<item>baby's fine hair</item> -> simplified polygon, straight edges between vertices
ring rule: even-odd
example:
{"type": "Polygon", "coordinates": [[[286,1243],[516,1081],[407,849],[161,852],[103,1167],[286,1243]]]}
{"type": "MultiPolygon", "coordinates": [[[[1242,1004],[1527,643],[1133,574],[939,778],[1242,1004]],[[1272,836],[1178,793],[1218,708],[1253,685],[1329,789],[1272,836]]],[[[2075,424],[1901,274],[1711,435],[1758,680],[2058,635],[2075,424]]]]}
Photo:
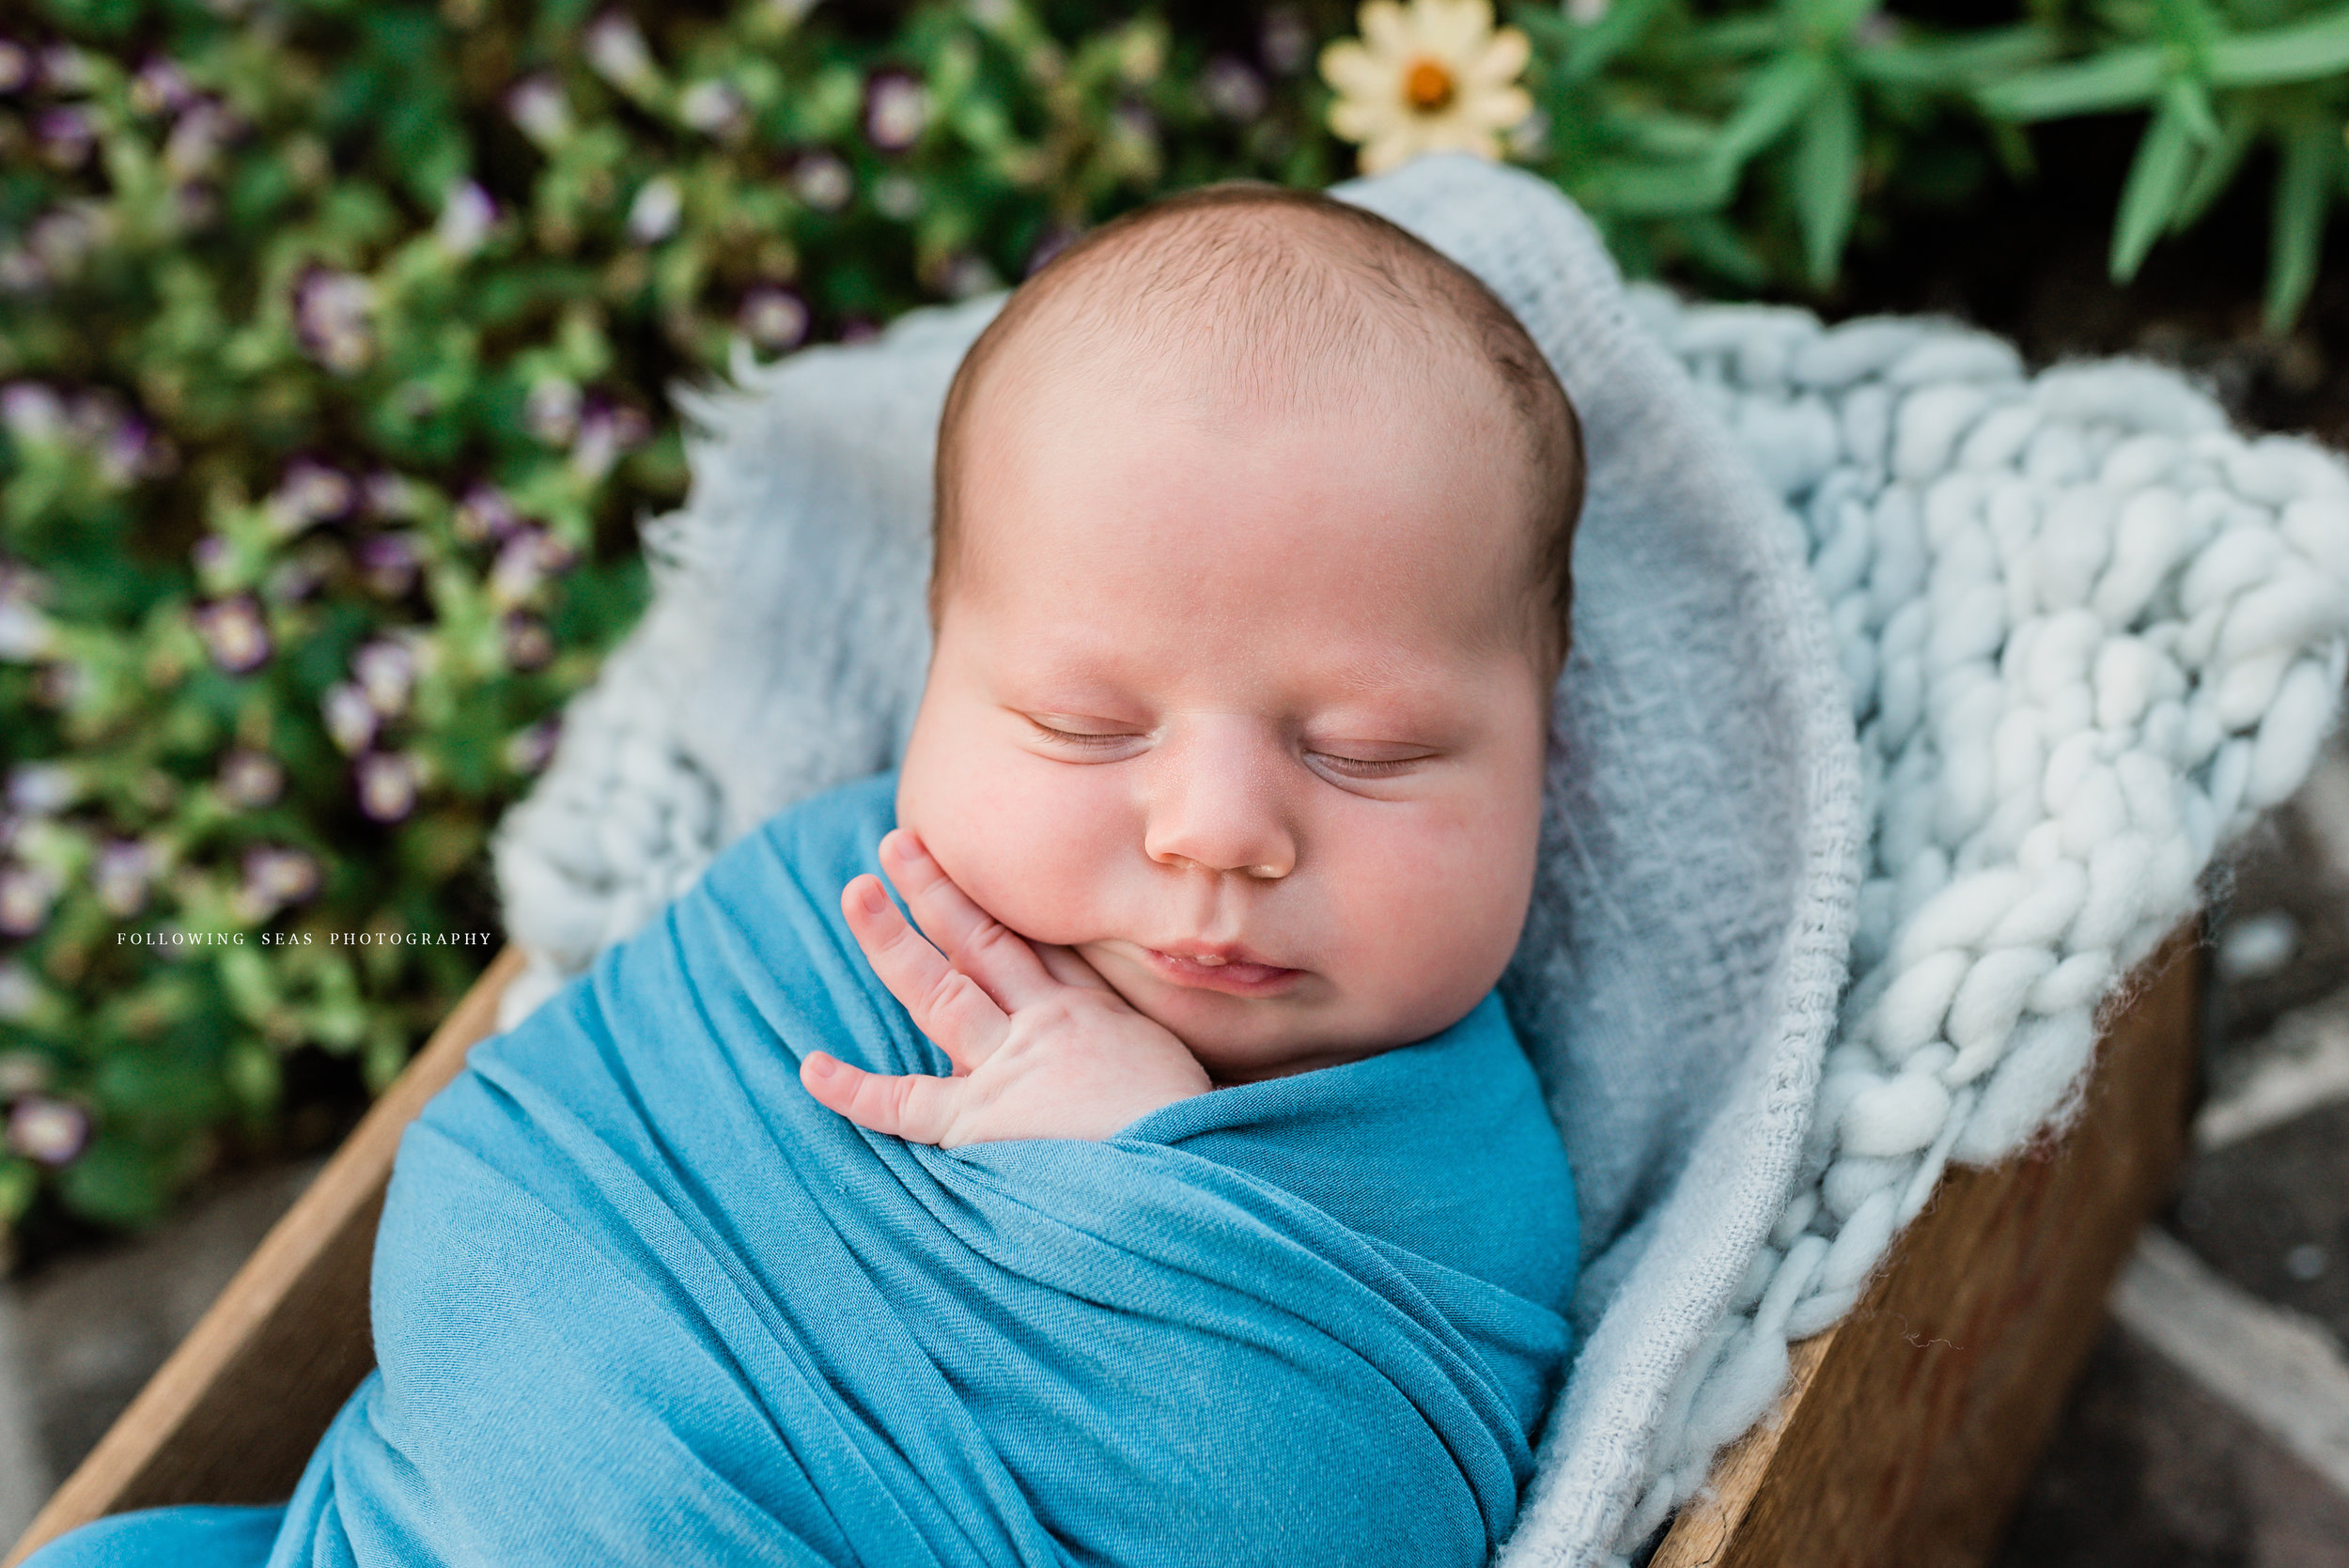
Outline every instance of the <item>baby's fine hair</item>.
{"type": "Polygon", "coordinates": [[[1251,399],[1274,405],[1326,392],[1331,381],[1298,373],[1315,367],[1358,384],[1374,380],[1397,347],[1464,347],[1489,367],[1525,439],[1531,581],[1546,649],[1562,662],[1570,638],[1571,544],[1583,500],[1585,462],[1577,413],[1544,355],[1514,314],[1472,273],[1403,228],[1368,210],[1329,196],[1251,180],[1206,186],[1134,210],[1081,236],[1019,287],[965,354],[946,396],[937,438],[931,614],[935,622],[957,560],[966,428],[975,398],[1010,344],[1048,322],[1057,342],[1047,351],[1083,361],[1082,344],[1109,342],[1126,350],[1194,351],[1203,337],[1226,350],[1223,366],[1251,399]]]}

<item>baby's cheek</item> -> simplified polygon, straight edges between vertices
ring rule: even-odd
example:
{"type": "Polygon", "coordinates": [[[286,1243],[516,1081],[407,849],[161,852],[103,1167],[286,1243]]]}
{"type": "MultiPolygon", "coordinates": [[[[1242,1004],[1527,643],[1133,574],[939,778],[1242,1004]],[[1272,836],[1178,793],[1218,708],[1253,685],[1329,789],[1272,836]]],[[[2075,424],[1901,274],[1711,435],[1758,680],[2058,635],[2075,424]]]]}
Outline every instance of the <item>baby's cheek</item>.
{"type": "Polygon", "coordinates": [[[1353,835],[1331,868],[1336,898],[1343,906],[1333,925],[1348,934],[1346,984],[1402,1037],[1421,1037],[1455,1020],[1497,981],[1521,932],[1534,854],[1531,832],[1502,816],[1470,814],[1416,820],[1390,818],[1381,832],[1353,835]]]}
{"type": "Polygon", "coordinates": [[[1102,772],[1024,756],[1005,762],[981,762],[962,770],[948,794],[924,802],[936,826],[915,824],[952,879],[995,918],[1034,941],[1066,944],[1101,938],[1101,885],[1108,871],[1130,853],[1130,831],[1120,837],[1121,813],[1089,775],[1102,772]]]}

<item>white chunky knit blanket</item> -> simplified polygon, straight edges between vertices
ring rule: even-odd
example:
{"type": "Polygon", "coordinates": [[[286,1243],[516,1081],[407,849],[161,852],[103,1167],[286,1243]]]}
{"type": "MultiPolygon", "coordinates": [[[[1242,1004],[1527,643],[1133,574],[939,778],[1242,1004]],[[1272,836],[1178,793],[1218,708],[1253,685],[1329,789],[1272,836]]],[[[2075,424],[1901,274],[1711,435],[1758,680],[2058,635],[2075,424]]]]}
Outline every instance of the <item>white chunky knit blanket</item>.
{"type": "MultiPolygon", "coordinates": [[[[2216,406],[2167,370],[2122,362],[2026,373],[2007,344],[1940,321],[1876,318],[1828,328],[1800,310],[1688,305],[1654,287],[1624,288],[1587,222],[1550,186],[1467,158],[1444,156],[1339,190],[1434,241],[1488,281],[1541,341],[1585,419],[1592,492],[1577,552],[1577,645],[1559,691],[1542,872],[1525,938],[1503,988],[1576,1161],[1587,1260],[1575,1314],[1585,1343],[1546,1433],[1505,1564],[1608,1563],[1635,1549],[1701,1483],[1713,1454],[1762,1415],[1786,1378],[1786,1344],[1838,1319],[1950,1160],[1990,1162],[2066,1119],[2111,989],[2193,908],[2213,853],[2300,781],[2333,717],[2349,648],[2349,471],[2308,442],[2234,436],[2216,406]]],[[[947,377],[994,300],[910,317],[876,344],[735,367],[735,389],[687,399],[700,434],[688,505],[646,528],[657,594],[645,620],[570,709],[552,767],[502,827],[495,857],[510,933],[535,958],[502,1014],[508,1024],[695,878],[719,847],[792,800],[894,761],[923,677],[929,442],[947,377]]]]}

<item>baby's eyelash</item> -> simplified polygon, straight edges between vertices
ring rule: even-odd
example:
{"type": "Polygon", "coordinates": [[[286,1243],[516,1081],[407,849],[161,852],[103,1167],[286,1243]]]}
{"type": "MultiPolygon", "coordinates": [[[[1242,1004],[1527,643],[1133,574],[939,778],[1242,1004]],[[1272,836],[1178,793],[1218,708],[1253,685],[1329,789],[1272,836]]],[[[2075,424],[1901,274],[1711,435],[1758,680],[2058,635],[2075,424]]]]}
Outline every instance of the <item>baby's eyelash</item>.
{"type": "Polygon", "coordinates": [[[1136,736],[1127,732],[1094,733],[1066,731],[1047,724],[1031,717],[1029,722],[1040,737],[1055,743],[1063,743],[1081,749],[1105,749],[1134,739],[1136,736]]]}
{"type": "Polygon", "coordinates": [[[1423,756],[1374,760],[1348,757],[1334,753],[1312,753],[1324,762],[1333,766],[1336,770],[1357,779],[1374,779],[1392,776],[1428,759],[1423,756]]]}

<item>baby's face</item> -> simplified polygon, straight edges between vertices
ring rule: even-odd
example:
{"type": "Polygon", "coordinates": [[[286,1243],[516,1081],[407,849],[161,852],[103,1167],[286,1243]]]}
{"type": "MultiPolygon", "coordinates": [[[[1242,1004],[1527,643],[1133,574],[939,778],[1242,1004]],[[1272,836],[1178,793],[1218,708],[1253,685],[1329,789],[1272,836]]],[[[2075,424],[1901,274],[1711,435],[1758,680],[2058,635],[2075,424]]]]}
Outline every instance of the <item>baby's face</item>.
{"type": "Polygon", "coordinates": [[[1240,1081],[1331,1064],[1426,1037],[1457,1020],[1494,985],[1518,939],[1534,874],[1549,675],[1528,634],[1518,437],[1484,389],[1428,385],[1307,417],[1188,422],[1140,397],[1073,387],[1032,392],[1014,412],[973,410],[960,513],[962,553],[941,610],[934,659],[901,775],[897,809],[952,878],[995,918],[1034,941],[1072,946],[1130,1003],[1180,1037],[1219,1081],[1240,1081]]]}

